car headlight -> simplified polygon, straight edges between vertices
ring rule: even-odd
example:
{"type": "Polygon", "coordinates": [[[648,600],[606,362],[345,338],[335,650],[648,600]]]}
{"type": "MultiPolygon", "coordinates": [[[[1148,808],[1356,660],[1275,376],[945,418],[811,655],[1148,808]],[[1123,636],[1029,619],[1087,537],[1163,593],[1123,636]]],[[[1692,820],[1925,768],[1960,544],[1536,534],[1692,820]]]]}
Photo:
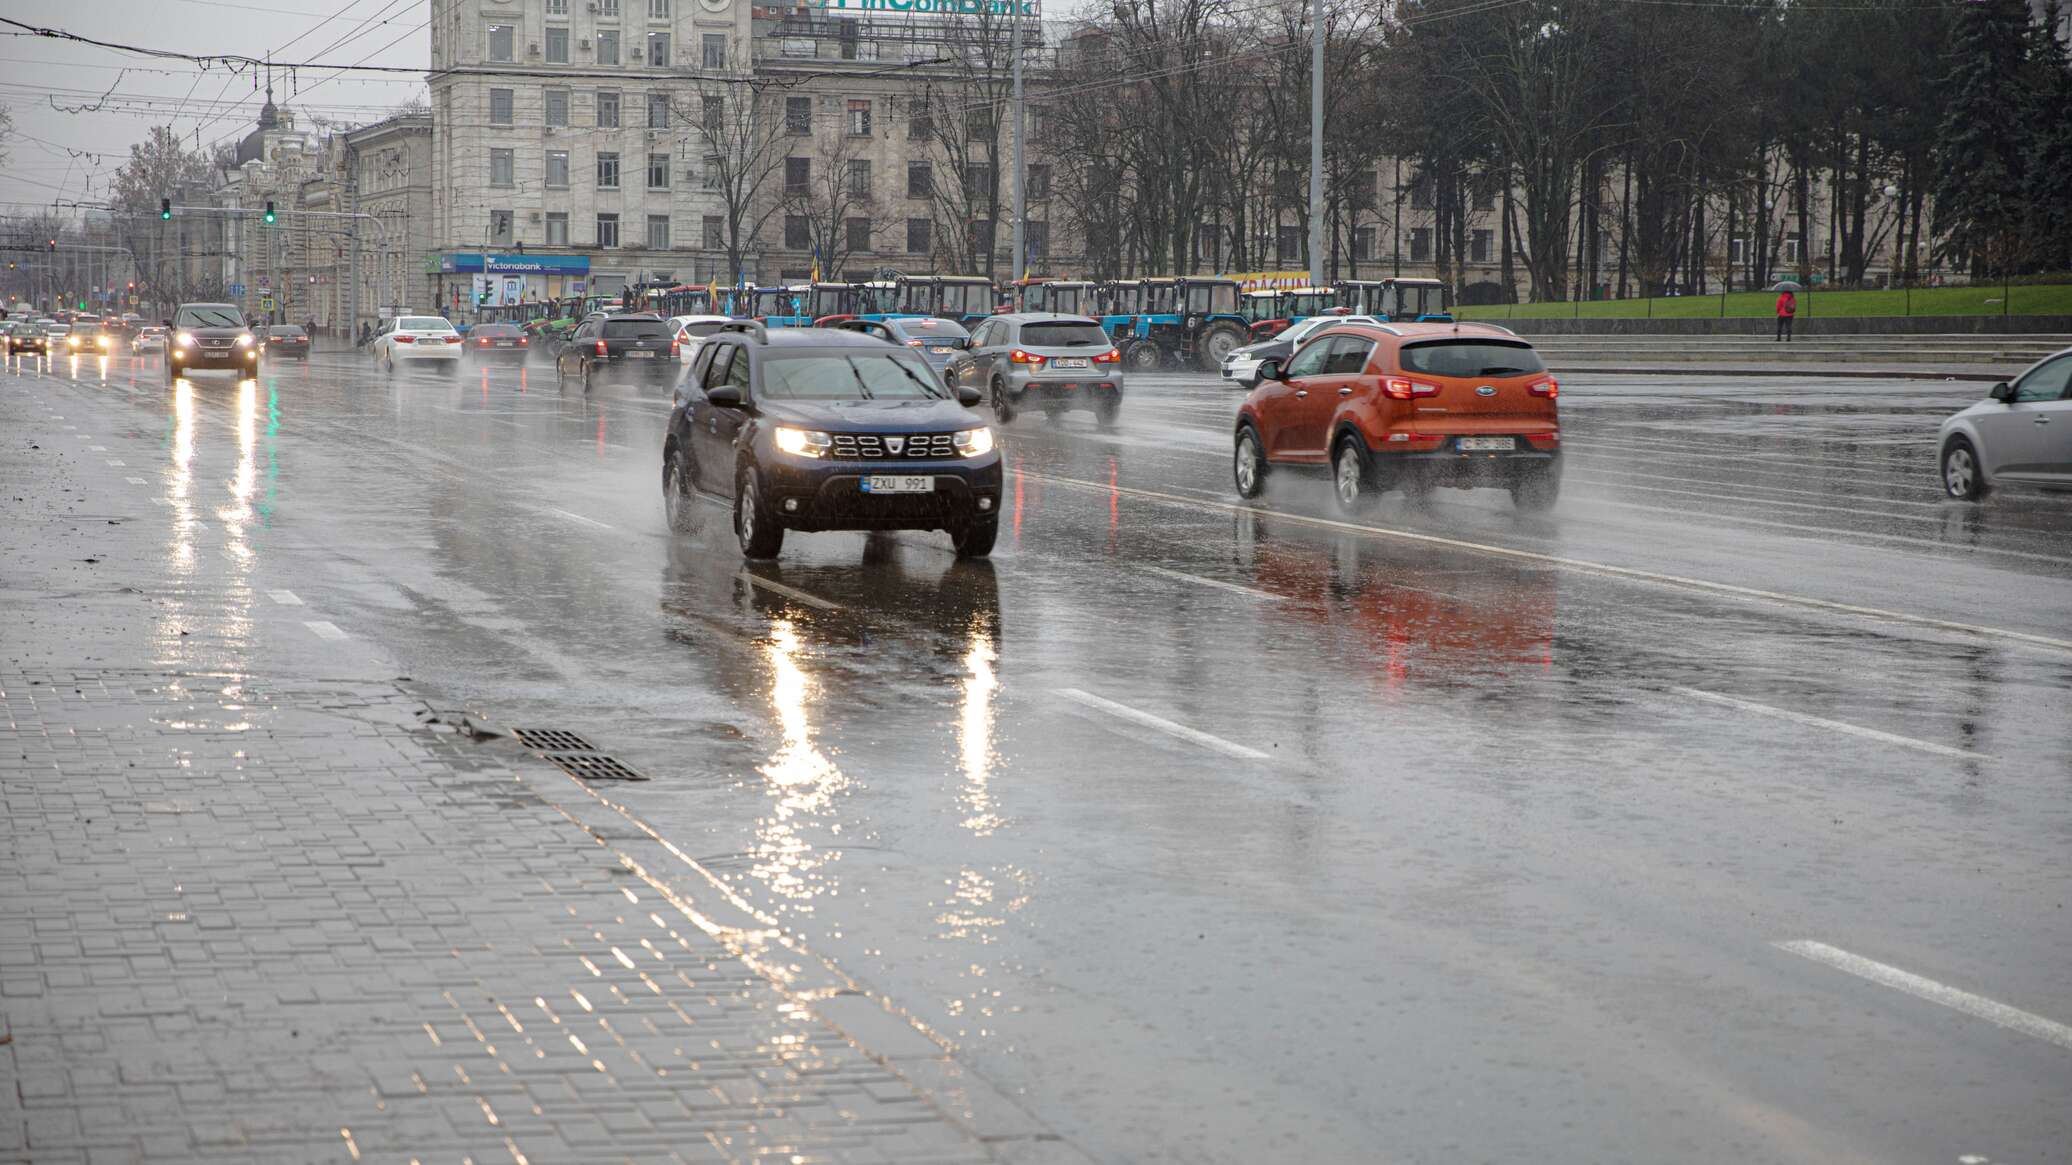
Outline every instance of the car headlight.
{"type": "Polygon", "coordinates": [[[954,434],[954,444],[960,455],[967,458],[982,456],[994,449],[994,436],[989,426],[976,429],[961,431],[954,434]]]}
{"type": "Polygon", "coordinates": [[[237,337],[236,343],[238,347],[250,347],[254,342],[253,337],[249,334],[242,334],[237,337]]]}
{"type": "Polygon", "coordinates": [[[831,446],[831,438],[827,433],[784,427],[774,429],[773,440],[777,448],[783,452],[805,457],[817,458],[826,456],[831,446]]]}
{"type": "Polygon", "coordinates": [[[177,345],[183,348],[188,348],[193,347],[195,342],[194,337],[189,333],[183,332],[176,335],[176,341],[177,345]]]}

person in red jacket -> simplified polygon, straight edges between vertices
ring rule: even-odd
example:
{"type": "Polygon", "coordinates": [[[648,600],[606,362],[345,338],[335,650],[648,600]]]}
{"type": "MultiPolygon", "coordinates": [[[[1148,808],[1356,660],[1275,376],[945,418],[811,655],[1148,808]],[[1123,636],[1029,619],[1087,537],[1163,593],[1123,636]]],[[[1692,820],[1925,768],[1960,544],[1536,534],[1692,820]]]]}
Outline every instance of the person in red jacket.
{"type": "Polygon", "coordinates": [[[1776,302],[1776,318],[1777,322],[1776,341],[1787,342],[1791,341],[1793,324],[1796,312],[1796,300],[1794,291],[1787,289],[1781,292],[1776,302]]]}

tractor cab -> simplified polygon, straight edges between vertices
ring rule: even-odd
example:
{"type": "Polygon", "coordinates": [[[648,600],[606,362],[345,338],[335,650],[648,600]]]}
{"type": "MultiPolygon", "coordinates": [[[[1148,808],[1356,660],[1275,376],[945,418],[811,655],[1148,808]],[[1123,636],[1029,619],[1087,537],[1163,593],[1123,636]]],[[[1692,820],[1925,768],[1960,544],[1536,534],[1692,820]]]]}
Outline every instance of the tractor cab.
{"type": "Polygon", "coordinates": [[[1384,318],[1394,321],[1424,321],[1449,322],[1453,320],[1449,290],[1445,284],[1436,279],[1412,278],[1389,279],[1390,285],[1386,311],[1384,318]]]}
{"type": "Polygon", "coordinates": [[[1280,315],[1291,323],[1298,322],[1311,316],[1323,314],[1338,306],[1336,288],[1327,288],[1306,287],[1283,290],[1279,294],[1280,315]]]}
{"type": "Polygon", "coordinates": [[[1031,282],[1024,287],[1022,310],[1030,312],[1047,312],[1076,315],[1089,315],[1094,307],[1094,284],[1087,282],[1057,281],[1031,282]]]}
{"type": "Polygon", "coordinates": [[[857,303],[857,285],[845,283],[833,283],[823,282],[812,284],[805,314],[813,320],[817,320],[832,316],[853,316],[859,314],[857,303]]]}
{"type": "Polygon", "coordinates": [[[853,285],[855,314],[864,318],[878,320],[917,313],[909,307],[909,282],[903,277],[895,279],[881,279],[853,285]]]}
{"type": "Polygon", "coordinates": [[[1249,341],[1249,329],[1239,309],[1240,287],[1234,280],[1185,276],[1152,278],[1112,285],[1113,298],[1102,321],[1118,345],[1125,367],[1135,371],[1153,371],[1166,366],[1194,366],[1206,371],[1216,371],[1230,351],[1249,341]]]}
{"type": "Polygon", "coordinates": [[[937,294],[931,313],[969,326],[993,314],[998,306],[998,292],[990,279],[982,276],[945,276],[933,277],[937,294]]]}
{"type": "Polygon", "coordinates": [[[809,294],[809,287],[757,287],[748,292],[747,303],[750,315],[771,327],[803,326],[799,321],[811,322],[802,313],[801,300],[809,294]]]}

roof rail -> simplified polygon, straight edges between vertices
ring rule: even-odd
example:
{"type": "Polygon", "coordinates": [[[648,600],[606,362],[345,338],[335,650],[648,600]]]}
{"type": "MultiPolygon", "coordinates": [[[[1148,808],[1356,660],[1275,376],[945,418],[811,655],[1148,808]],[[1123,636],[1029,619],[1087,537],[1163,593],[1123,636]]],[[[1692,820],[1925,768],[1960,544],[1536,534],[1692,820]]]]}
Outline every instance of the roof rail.
{"type": "Polygon", "coordinates": [[[747,335],[758,344],[767,344],[767,330],[762,323],[752,320],[734,320],[719,326],[716,332],[739,332],[747,335]]]}
{"type": "Polygon", "coordinates": [[[1386,323],[1376,322],[1373,326],[1391,335],[1400,337],[1403,334],[1397,329],[1386,323]]]}

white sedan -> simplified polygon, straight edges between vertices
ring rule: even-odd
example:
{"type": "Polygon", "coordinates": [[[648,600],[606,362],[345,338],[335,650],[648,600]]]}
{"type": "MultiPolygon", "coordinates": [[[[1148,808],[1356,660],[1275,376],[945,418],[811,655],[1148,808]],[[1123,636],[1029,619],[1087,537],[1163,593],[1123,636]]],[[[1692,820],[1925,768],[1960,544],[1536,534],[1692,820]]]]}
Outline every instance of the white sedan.
{"type": "Polygon", "coordinates": [[[168,339],[167,329],[161,326],[142,326],[137,328],[130,343],[133,354],[149,351],[165,352],[168,339]]]}
{"type": "Polygon", "coordinates": [[[369,346],[372,355],[385,371],[393,373],[399,364],[430,362],[449,372],[459,369],[464,349],[463,339],[449,321],[442,317],[400,316],[384,319],[369,346]]]}
{"type": "Polygon", "coordinates": [[[717,332],[722,325],[733,322],[733,317],[721,315],[686,315],[669,318],[668,323],[677,342],[679,362],[688,366],[695,358],[702,339],[717,332]]]}

